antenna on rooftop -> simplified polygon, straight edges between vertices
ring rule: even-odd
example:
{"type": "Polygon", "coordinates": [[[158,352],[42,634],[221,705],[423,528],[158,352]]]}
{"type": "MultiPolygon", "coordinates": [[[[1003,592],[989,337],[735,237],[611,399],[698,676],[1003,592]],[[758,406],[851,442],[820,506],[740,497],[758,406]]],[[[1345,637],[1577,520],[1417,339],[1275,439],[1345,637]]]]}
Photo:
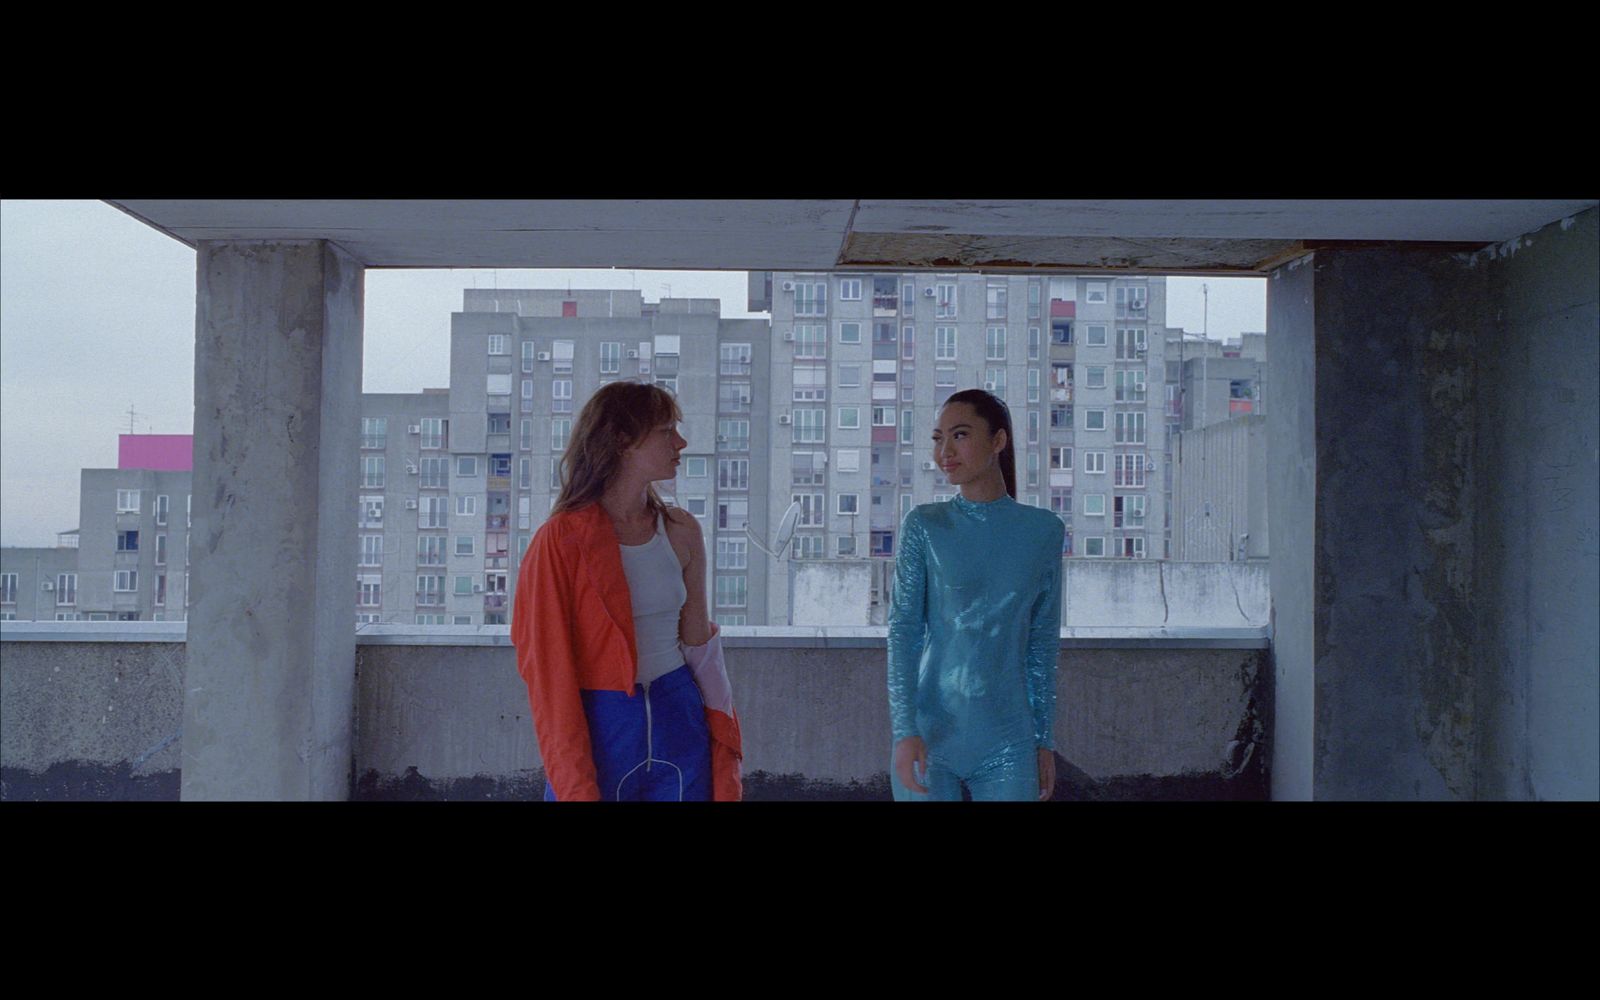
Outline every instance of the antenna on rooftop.
{"type": "Polygon", "coordinates": [[[137,415],[132,403],[128,411],[129,423],[129,430],[128,432],[130,435],[136,433],[134,420],[137,415]]]}

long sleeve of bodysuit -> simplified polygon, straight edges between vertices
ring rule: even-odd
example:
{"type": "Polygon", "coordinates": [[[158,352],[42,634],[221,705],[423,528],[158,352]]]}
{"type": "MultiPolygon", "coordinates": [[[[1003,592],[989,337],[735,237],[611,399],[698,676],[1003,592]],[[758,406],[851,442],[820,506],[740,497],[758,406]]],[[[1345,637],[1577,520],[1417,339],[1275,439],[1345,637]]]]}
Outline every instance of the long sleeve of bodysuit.
{"type": "Polygon", "coordinates": [[[1053,728],[1056,687],[1057,658],[1060,642],[1060,624],[1062,597],[1062,567],[1061,554],[1065,528],[1059,522],[1054,554],[1046,569],[1042,589],[1032,609],[1026,669],[1029,689],[1028,698],[1032,710],[1035,739],[1040,748],[1054,749],[1053,728]]]}
{"type": "Polygon", "coordinates": [[[896,560],[892,599],[888,619],[888,689],[893,741],[918,734],[915,721],[915,702],[920,668],[927,637],[927,589],[926,534],[922,531],[917,509],[907,514],[902,527],[896,560]]]}

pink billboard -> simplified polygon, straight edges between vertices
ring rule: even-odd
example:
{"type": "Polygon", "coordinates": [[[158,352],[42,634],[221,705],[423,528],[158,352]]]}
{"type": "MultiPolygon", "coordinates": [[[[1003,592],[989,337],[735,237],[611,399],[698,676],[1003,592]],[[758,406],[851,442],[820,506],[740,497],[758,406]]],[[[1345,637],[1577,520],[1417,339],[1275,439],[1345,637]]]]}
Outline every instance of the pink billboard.
{"type": "Polygon", "coordinates": [[[121,434],[119,440],[118,469],[144,469],[158,471],[192,471],[193,453],[193,435],[121,434]]]}

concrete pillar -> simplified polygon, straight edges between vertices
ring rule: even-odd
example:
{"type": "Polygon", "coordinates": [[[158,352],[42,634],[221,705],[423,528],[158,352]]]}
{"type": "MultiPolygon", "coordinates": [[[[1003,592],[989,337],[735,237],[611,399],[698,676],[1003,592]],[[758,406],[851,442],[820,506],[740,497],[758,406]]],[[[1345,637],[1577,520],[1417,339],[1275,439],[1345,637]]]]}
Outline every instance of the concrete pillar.
{"type": "Polygon", "coordinates": [[[355,568],[357,560],[357,497],[362,344],[363,271],[359,262],[327,241],[202,241],[198,248],[194,470],[190,574],[196,599],[189,610],[181,795],[184,800],[337,800],[348,798],[353,744],[355,568]]]}

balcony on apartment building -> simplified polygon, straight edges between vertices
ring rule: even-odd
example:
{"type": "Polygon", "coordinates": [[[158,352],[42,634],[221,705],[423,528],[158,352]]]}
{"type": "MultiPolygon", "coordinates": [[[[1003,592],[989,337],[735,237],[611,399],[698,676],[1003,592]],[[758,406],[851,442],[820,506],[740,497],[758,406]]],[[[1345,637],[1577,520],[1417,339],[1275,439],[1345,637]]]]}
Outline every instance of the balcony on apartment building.
{"type": "MultiPolygon", "coordinates": [[[[1268,795],[1265,711],[1269,690],[1266,569],[1260,564],[1180,564],[1110,560],[1066,564],[1068,591],[1057,679],[1058,791],[1061,799],[1265,799],[1268,795]]],[[[6,695],[0,736],[8,799],[177,799],[187,630],[183,622],[6,622],[0,625],[6,695]]],[[[415,798],[539,799],[542,768],[506,626],[419,626],[371,624],[357,630],[355,747],[349,797],[356,799],[415,798]]],[[[746,793],[749,799],[888,799],[885,765],[890,737],[884,677],[886,631],[882,626],[724,627],[724,643],[744,740],[746,793]]],[[[485,607],[505,607],[505,594],[485,594],[485,607]]],[[[418,592],[419,602],[433,606],[437,591],[418,592]]]]}

